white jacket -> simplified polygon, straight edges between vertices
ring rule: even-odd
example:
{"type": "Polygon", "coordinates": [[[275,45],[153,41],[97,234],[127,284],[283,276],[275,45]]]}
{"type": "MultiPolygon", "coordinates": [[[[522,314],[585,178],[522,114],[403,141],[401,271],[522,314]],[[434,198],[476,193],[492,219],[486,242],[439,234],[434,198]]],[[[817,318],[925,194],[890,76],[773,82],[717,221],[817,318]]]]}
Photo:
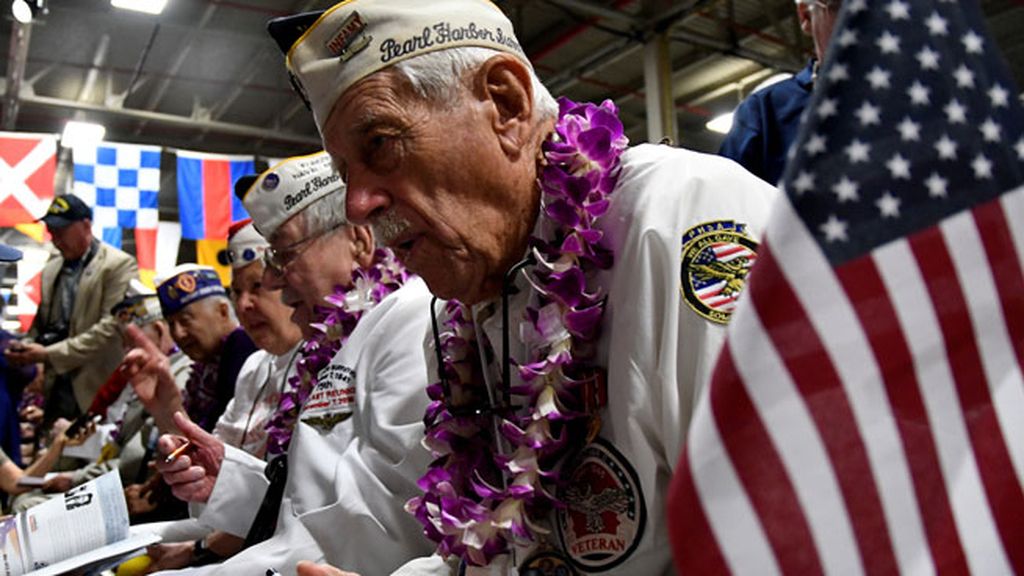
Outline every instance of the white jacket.
{"type": "MultiPolygon", "coordinates": [[[[720,284],[697,269],[711,260],[727,261],[731,254],[753,259],[747,252],[761,236],[777,191],[730,160],[661,145],[642,145],[627,150],[622,157],[622,172],[608,213],[597,222],[614,254],[614,268],[599,275],[599,283],[609,294],[596,363],[607,369],[608,404],[601,412],[602,426],[598,441],[584,450],[585,460],[566,463],[563,473],[578,480],[559,496],[570,503],[570,511],[551,515],[546,544],[581,573],[656,576],[673,573],[665,516],[665,499],[697,398],[708,381],[726,333],[724,325],[708,317],[726,320],[730,303],[712,295],[720,284]]],[[[514,555],[499,557],[487,569],[469,568],[465,574],[518,575],[518,567],[536,551],[519,548],[514,555]]],[[[403,576],[454,573],[452,565],[433,557],[412,562],[396,573],[403,576]]],[[[479,326],[499,351],[501,335],[500,301],[496,312],[479,326]]],[[[510,303],[510,318],[521,318],[531,292],[525,289],[510,303]]],[[[529,357],[513,324],[511,357],[521,360],[529,357]]],[[[499,381],[501,365],[488,366],[491,382],[499,381]]]]}
{"type": "Polygon", "coordinates": [[[276,410],[288,378],[295,373],[294,367],[301,343],[278,357],[264,350],[257,350],[244,363],[237,377],[234,395],[215,425],[213,435],[225,443],[259,457],[264,454],[267,438],[265,427],[276,410]]]}
{"type": "MultiPolygon", "coordinates": [[[[404,511],[404,503],[417,493],[416,482],[429,461],[429,454],[420,444],[423,437],[423,416],[427,403],[422,337],[429,325],[430,295],[421,279],[413,279],[366,314],[327,368],[320,373],[318,385],[306,407],[318,397],[346,397],[353,391],[355,401],[332,415],[345,418],[321,430],[302,419],[310,410],[302,409],[288,453],[288,477],[275,536],[217,565],[185,570],[180,574],[264,574],[272,568],[285,575],[294,575],[297,561],[326,559],[364,574],[386,574],[409,559],[428,553],[431,549],[414,518],[404,511]]],[[[268,483],[263,474],[265,463],[236,449],[228,448],[217,482],[200,520],[212,527],[243,535],[258,510],[268,483]]]]}

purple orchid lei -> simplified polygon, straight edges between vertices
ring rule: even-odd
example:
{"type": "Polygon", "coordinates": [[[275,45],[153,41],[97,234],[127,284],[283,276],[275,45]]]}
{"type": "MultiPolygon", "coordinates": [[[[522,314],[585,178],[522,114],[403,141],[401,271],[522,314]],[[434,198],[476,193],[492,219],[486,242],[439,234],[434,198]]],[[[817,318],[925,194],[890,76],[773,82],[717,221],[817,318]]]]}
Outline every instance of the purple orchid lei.
{"type": "Polygon", "coordinates": [[[336,287],[334,293],[324,298],[326,305],[316,308],[317,321],[311,324],[315,334],[304,342],[296,366],[296,372],[288,381],[277,410],[266,426],[268,438],[267,451],[269,459],[287,452],[300,410],[316,385],[318,373],[325,367],[344,344],[364,314],[402,286],[411,276],[390,250],[385,248],[378,248],[374,254],[374,264],[367,269],[357,268],[353,275],[353,284],[350,288],[336,287]]]}
{"type": "Polygon", "coordinates": [[[537,263],[526,276],[533,288],[535,304],[526,309],[520,332],[531,351],[531,362],[516,365],[523,385],[511,387],[511,393],[526,401],[523,409],[502,412],[497,432],[489,415],[450,413],[449,405],[464,405],[484,390],[479,377],[477,342],[469,308],[456,301],[446,302],[440,337],[440,371],[447,380],[452,398],[446,398],[440,381],[428,387],[427,431],[424,443],[436,458],[418,484],[425,494],[409,501],[406,507],[423,525],[426,536],[438,543],[438,552],[444,556],[457,555],[473,565],[485,566],[497,555],[507,552],[511,543],[530,543],[547,530],[532,521],[559,505],[552,493],[562,480],[559,473],[563,459],[581,443],[589,418],[583,397],[583,381],[593,355],[605,309],[605,296],[595,281],[597,271],[611,268],[614,254],[604,246],[595,222],[607,212],[620,170],[620,157],[628,143],[612,102],[578,104],[563,98],[553,136],[542,145],[545,162],[540,175],[543,220],[539,236],[529,239],[537,263]],[[512,447],[510,455],[494,454],[501,441],[512,447]]]}

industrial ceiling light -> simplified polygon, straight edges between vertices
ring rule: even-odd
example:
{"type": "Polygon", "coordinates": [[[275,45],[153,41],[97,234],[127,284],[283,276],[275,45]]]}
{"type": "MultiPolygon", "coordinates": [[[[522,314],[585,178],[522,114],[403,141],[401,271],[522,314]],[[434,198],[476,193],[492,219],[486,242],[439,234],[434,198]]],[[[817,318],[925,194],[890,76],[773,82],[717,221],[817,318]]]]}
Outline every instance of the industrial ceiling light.
{"type": "Polygon", "coordinates": [[[166,6],[168,0],[111,0],[111,5],[115,7],[142,12],[150,14],[160,14],[166,6]]]}
{"type": "Polygon", "coordinates": [[[727,134],[732,126],[734,113],[730,112],[718,116],[706,123],[705,127],[711,131],[723,134],[727,134]]]}
{"type": "Polygon", "coordinates": [[[45,0],[13,0],[11,4],[11,10],[14,17],[17,21],[24,23],[29,23],[37,16],[41,14],[45,14],[45,0]]]}
{"type": "Polygon", "coordinates": [[[74,121],[68,121],[61,136],[61,146],[68,148],[73,148],[80,145],[96,143],[102,141],[105,135],[105,127],[102,125],[88,122],[74,121]]]}

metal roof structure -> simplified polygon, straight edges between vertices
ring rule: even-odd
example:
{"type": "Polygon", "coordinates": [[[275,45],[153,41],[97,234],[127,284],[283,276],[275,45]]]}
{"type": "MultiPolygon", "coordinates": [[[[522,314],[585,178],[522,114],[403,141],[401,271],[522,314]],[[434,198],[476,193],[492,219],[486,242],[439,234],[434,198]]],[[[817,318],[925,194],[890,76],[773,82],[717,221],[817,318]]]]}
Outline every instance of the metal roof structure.
{"type": "MultiPolygon", "coordinates": [[[[6,130],[59,133],[68,119],[85,119],[105,124],[108,140],[279,157],[318,148],[318,136],[310,115],[291,91],[278,50],[264,30],[268,18],[329,7],[333,0],[171,0],[162,14],[155,16],[111,7],[110,0],[48,0],[48,13],[26,26],[9,18],[0,24],[0,45],[8,45],[1,127],[6,130]]],[[[633,141],[647,141],[650,86],[669,92],[681,145],[712,152],[722,137],[703,127],[710,117],[730,110],[757,85],[774,74],[799,70],[811,55],[810,40],[800,32],[792,0],[498,0],[498,4],[513,21],[522,44],[553,94],[594,101],[610,98],[620,106],[628,134],[633,141]]],[[[1019,84],[1024,78],[1024,0],[982,0],[993,33],[1019,84]]]]}

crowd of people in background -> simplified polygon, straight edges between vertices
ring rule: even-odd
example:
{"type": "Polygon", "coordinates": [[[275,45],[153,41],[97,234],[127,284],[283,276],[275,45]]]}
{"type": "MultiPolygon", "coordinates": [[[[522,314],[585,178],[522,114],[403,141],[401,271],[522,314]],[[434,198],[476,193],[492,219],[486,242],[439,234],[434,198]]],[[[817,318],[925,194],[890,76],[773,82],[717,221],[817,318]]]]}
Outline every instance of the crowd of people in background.
{"type": "Polygon", "coordinates": [[[742,105],[721,153],[740,163],[663,144],[629,146],[613,106],[557,100],[542,85],[502,11],[483,0],[351,0],[324,12],[277,19],[268,26],[323,137],[324,151],[289,158],[234,185],[251,219],[233,224],[227,250],[233,277],[225,287],[214,268],[182,263],[150,288],[139,282],[133,258],[91,236],[91,209],[75,195],[59,196],[43,218],[57,251],[43,273],[40,310],[24,340],[0,333],[0,482],[8,510],[20,511],[113,469],[120,473],[133,523],[163,536],[149,551],[146,572],[319,575],[548,574],[599,573],[657,575],[674,573],[665,500],[698,400],[705,391],[778,192],[773,186],[780,177],[841,2],[796,2],[801,24],[814,39],[816,58],[792,80],[755,95],[742,105]],[[100,455],[83,461],[62,452],[101,437],[100,455]],[[444,29],[435,41],[394,43],[417,32],[444,29]],[[29,490],[18,479],[53,472],[44,485],[29,490]],[[24,442],[39,447],[24,467],[24,442]],[[719,297],[711,300],[700,289],[713,284],[719,297]]]}

